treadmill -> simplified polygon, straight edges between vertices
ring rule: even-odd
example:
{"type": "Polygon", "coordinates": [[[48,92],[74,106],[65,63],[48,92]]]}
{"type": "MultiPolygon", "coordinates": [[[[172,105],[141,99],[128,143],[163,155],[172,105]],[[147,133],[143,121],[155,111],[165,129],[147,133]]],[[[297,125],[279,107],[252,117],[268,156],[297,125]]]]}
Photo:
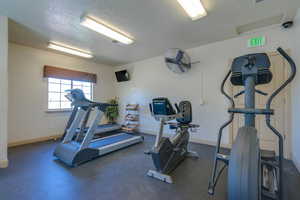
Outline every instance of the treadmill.
{"type": "Polygon", "coordinates": [[[120,125],[115,124],[103,125],[99,125],[102,118],[107,107],[112,106],[119,106],[111,104],[95,102],[86,99],[82,90],[78,89],[67,90],[68,94],[66,96],[72,103],[73,109],[66,128],[62,141],[55,149],[54,156],[68,165],[74,167],[98,157],[129,146],[138,143],[143,142],[143,137],[138,135],[129,134],[121,132],[109,136],[101,137],[102,134],[120,129],[120,125]],[[95,112],[94,118],[88,128],[87,125],[91,112],[95,112]],[[94,139],[96,133],[101,138],[94,139]]]}

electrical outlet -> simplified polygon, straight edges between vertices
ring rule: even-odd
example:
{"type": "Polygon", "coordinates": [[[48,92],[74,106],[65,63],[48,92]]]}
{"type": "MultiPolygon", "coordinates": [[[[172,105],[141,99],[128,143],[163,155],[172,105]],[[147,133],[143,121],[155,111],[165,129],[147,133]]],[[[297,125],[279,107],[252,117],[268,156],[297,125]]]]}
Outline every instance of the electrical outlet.
{"type": "Polygon", "coordinates": [[[199,103],[201,104],[199,105],[204,105],[205,103],[205,102],[201,97],[199,103]]]}

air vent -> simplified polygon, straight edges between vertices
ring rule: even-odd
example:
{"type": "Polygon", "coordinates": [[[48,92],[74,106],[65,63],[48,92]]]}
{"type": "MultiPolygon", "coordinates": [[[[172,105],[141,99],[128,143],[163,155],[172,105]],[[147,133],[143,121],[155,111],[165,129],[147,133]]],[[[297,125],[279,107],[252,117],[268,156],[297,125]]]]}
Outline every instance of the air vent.
{"type": "Polygon", "coordinates": [[[257,29],[272,25],[276,24],[280,24],[282,21],[284,15],[282,14],[280,15],[279,15],[263,19],[250,23],[239,26],[236,29],[237,33],[239,34],[251,31],[257,29]]]}

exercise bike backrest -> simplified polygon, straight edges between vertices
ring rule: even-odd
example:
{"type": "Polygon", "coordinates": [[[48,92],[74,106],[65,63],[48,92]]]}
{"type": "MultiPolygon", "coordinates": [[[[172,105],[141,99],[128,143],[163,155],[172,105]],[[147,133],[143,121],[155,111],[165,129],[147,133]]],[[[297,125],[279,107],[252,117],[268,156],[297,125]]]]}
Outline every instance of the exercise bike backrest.
{"type": "Polygon", "coordinates": [[[151,114],[153,115],[156,120],[161,121],[161,120],[168,121],[175,119],[179,123],[184,124],[188,124],[192,122],[192,110],[191,103],[188,101],[181,101],[178,106],[175,102],[176,112],[168,99],[169,98],[165,98],[162,97],[153,99],[151,104],[149,104],[151,114]]]}

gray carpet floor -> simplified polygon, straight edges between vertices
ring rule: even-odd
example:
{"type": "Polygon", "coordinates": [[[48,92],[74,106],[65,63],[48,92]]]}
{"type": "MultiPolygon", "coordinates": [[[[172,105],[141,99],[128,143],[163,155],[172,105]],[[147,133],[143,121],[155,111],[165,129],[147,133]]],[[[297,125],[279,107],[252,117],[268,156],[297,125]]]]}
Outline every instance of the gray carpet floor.
{"type": "MultiPolygon", "coordinates": [[[[54,158],[52,153],[57,143],[52,141],[10,148],[9,153],[10,166],[6,169],[0,169],[0,200],[7,200],[105,200],[158,200],[162,199],[183,200],[226,200],[226,181],[227,175],[225,172],[221,177],[216,192],[215,196],[211,197],[207,193],[208,182],[211,170],[214,148],[206,145],[194,144],[189,145],[191,149],[199,153],[200,157],[199,160],[187,159],[173,172],[174,184],[167,184],[146,176],[147,170],[153,168],[151,157],[143,154],[144,150],[150,149],[154,141],[154,136],[145,136],[145,142],[110,154],[91,161],[76,168],[69,168],[54,158]]],[[[284,200],[300,200],[300,175],[290,160],[284,162],[284,187],[285,195],[284,200]]]]}

